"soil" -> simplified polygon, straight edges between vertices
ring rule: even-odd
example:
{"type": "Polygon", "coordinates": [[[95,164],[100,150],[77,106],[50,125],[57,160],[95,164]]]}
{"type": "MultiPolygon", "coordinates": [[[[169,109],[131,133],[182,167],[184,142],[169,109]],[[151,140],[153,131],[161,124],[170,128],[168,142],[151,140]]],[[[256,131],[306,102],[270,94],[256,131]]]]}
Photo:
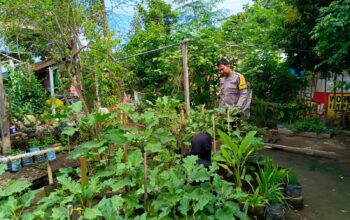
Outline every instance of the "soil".
{"type": "Polygon", "coordinates": [[[285,220],[337,220],[350,219],[350,133],[342,133],[330,139],[321,139],[301,137],[296,136],[292,137],[281,135],[280,139],[277,144],[296,147],[302,147],[320,150],[336,152],[338,158],[334,159],[317,158],[305,155],[296,154],[274,150],[265,150],[262,154],[272,157],[277,164],[282,167],[291,168],[297,171],[301,183],[303,187],[302,192],[304,199],[304,209],[300,211],[289,210],[285,220]]]}

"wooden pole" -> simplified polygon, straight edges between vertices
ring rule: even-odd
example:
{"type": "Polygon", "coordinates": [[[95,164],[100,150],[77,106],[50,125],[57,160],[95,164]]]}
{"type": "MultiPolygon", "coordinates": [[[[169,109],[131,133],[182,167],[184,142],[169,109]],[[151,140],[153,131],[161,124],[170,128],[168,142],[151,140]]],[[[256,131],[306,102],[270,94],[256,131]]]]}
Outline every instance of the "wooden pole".
{"type": "Polygon", "coordinates": [[[54,85],[54,80],[53,71],[52,67],[49,67],[49,74],[50,84],[51,100],[52,110],[52,114],[55,114],[56,113],[55,106],[55,100],[54,85]]]}
{"type": "Polygon", "coordinates": [[[50,163],[51,162],[47,159],[46,158],[47,165],[47,169],[48,175],[49,185],[52,185],[53,183],[53,176],[52,169],[50,163]]]}
{"type": "Polygon", "coordinates": [[[60,149],[60,147],[54,147],[52,148],[46,149],[29,153],[20,154],[15,156],[12,156],[0,158],[0,163],[7,163],[9,161],[21,159],[23,157],[30,157],[38,155],[44,154],[51,151],[58,152],[60,149]]]}
{"type": "Polygon", "coordinates": [[[182,47],[183,63],[184,81],[184,89],[186,106],[186,110],[188,115],[190,114],[190,103],[189,88],[189,84],[188,67],[188,55],[187,44],[190,40],[189,39],[185,39],[182,43],[182,47]]]}
{"type": "Polygon", "coordinates": [[[88,181],[87,178],[87,165],[86,156],[82,156],[80,157],[81,167],[81,181],[82,187],[85,187],[86,186],[88,181]]]}
{"type": "Polygon", "coordinates": [[[123,147],[124,149],[124,161],[126,164],[127,160],[127,147],[125,143],[123,147]]]}
{"type": "Polygon", "coordinates": [[[5,129],[6,126],[5,125],[7,122],[6,112],[5,103],[5,93],[3,83],[3,81],[2,68],[0,64],[0,123],[1,141],[1,151],[0,153],[3,154],[10,151],[11,150],[11,146],[10,142],[7,141],[5,137],[5,133],[7,133],[10,131],[5,129]]]}
{"type": "Polygon", "coordinates": [[[216,135],[215,120],[215,116],[213,113],[212,118],[212,122],[213,136],[213,147],[215,153],[217,149],[216,146],[216,135]]]}
{"type": "Polygon", "coordinates": [[[274,144],[268,143],[263,143],[267,146],[269,146],[273,148],[273,149],[277,149],[289,152],[295,153],[312,156],[324,157],[333,159],[336,158],[336,153],[334,152],[323,151],[310,149],[308,148],[293,147],[281,145],[274,144]]]}
{"type": "Polygon", "coordinates": [[[69,204],[67,207],[67,220],[71,220],[71,215],[72,205],[69,204]]]}
{"type": "Polygon", "coordinates": [[[148,198],[147,191],[147,154],[145,151],[144,156],[144,204],[146,212],[148,211],[147,202],[148,198]]]}

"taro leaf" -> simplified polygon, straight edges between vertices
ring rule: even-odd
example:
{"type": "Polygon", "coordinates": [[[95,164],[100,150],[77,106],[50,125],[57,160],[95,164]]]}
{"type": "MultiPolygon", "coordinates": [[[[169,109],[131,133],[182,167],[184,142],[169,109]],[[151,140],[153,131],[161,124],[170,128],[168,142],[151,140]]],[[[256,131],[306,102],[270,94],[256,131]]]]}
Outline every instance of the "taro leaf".
{"type": "Polygon", "coordinates": [[[75,132],[76,132],[80,129],[72,127],[65,127],[63,131],[62,130],[62,134],[68,135],[69,136],[73,136],[75,132]]]}
{"type": "Polygon", "coordinates": [[[79,101],[74,103],[70,106],[72,106],[72,110],[77,113],[81,111],[82,109],[82,103],[83,102],[79,101]]]}
{"type": "Polygon", "coordinates": [[[96,206],[92,208],[86,208],[84,212],[84,218],[87,219],[96,219],[100,216],[104,216],[103,215],[100,210],[99,210],[97,206],[96,206]]]}
{"type": "Polygon", "coordinates": [[[74,194],[78,194],[82,193],[82,190],[80,184],[77,184],[79,183],[73,181],[70,177],[63,176],[59,176],[58,178],[57,176],[58,183],[60,183],[64,189],[68,190],[72,193],[74,194]]]}
{"type": "Polygon", "coordinates": [[[161,143],[157,142],[158,143],[147,143],[145,147],[145,150],[150,153],[155,153],[160,152],[164,150],[164,148],[163,148],[161,143]]]}
{"type": "Polygon", "coordinates": [[[31,184],[31,183],[27,181],[17,180],[11,180],[8,185],[0,190],[0,197],[6,197],[16,193],[19,193],[27,189],[31,184]]]}
{"type": "Polygon", "coordinates": [[[67,219],[67,209],[65,207],[59,206],[61,207],[55,208],[52,209],[52,213],[51,218],[54,219],[62,220],[67,219]]]}
{"type": "Polygon", "coordinates": [[[24,194],[21,198],[20,200],[22,205],[24,205],[22,206],[26,208],[29,207],[31,204],[31,202],[39,191],[37,190],[33,191],[29,191],[24,194]]]}
{"type": "Polygon", "coordinates": [[[7,164],[0,164],[0,175],[1,175],[5,172],[7,168],[7,164]]]}

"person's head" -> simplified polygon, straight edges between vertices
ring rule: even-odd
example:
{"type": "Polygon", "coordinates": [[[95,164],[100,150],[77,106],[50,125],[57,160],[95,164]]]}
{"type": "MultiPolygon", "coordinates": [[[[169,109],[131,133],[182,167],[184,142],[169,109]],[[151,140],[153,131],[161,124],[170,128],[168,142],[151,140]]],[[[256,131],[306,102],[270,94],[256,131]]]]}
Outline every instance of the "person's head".
{"type": "Polygon", "coordinates": [[[192,138],[191,145],[191,154],[194,155],[199,155],[197,156],[201,159],[205,159],[211,161],[212,140],[211,136],[209,134],[205,133],[198,133],[192,138]]]}
{"type": "Polygon", "coordinates": [[[232,70],[229,65],[229,63],[227,59],[223,58],[221,58],[217,63],[217,68],[220,73],[224,76],[229,76],[231,74],[232,70]]]}

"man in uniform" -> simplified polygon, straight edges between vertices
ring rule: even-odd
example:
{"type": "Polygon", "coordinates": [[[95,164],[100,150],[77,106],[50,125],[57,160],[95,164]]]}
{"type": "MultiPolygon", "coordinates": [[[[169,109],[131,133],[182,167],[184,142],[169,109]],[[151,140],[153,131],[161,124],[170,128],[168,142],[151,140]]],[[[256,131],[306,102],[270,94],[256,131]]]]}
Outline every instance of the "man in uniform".
{"type": "Polygon", "coordinates": [[[251,93],[248,91],[248,87],[245,79],[242,74],[238,73],[231,69],[227,60],[223,58],[218,61],[217,66],[218,71],[220,72],[222,76],[220,79],[220,102],[219,107],[226,107],[235,106],[239,108],[246,117],[249,117],[249,109],[251,97],[251,93]]]}

